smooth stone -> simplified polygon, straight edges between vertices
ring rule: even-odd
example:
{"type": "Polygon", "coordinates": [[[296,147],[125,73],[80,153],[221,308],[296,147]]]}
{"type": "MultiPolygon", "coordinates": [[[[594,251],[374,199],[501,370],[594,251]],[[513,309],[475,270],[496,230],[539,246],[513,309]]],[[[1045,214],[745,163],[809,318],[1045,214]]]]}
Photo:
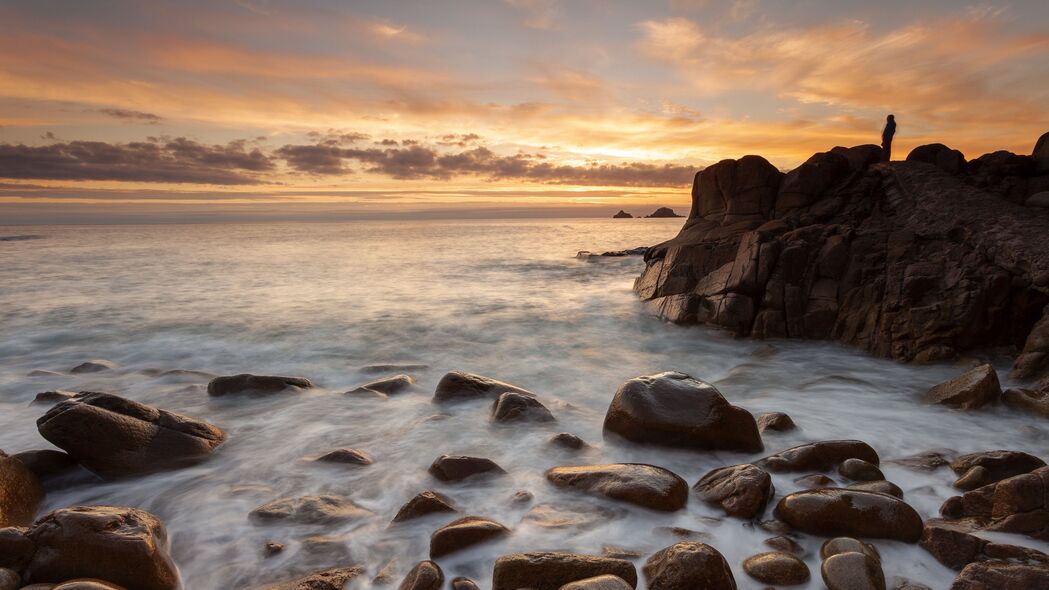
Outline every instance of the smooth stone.
{"type": "Polygon", "coordinates": [[[551,422],[556,420],[548,409],[534,395],[518,392],[508,391],[501,394],[493,404],[491,416],[493,421],[502,423],[523,422],[551,422]]]}
{"type": "Polygon", "coordinates": [[[810,474],[805,476],[800,477],[793,479],[794,483],[802,489],[814,489],[830,487],[834,487],[838,484],[831,478],[822,474],[810,474]]]}
{"type": "Polygon", "coordinates": [[[597,576],[608,575],[616,576],[626,581],[631,589],[637,584],[637,574],[634,565],[629,561],[617,558],[562,552],[535,552],[531,553],[516,553],[499,557],[494,565],[492,590],[516,590],[520,588],[530,588],[536,590],[559,590],[565,585],[597,576]]]}
{"type": "Polygon", "coordinates": [[[118,368],[117,364],[111,361],[100,359],[84,362],[68,370],[72,374],[81,374],[94,373],[108,371],[118,368]]]}
{"type": "Polygon", "coordinates": [[[767,431],[782,432],[795,430],[796,426],[790,416],[781,412],[770,412],[761,414],[757,418],[757,424],[759,432],[763,433],[767,431]]]}
{"type": "Polygon", "coordinates": [[[479,475],[501,475],[507,473],[499,465],[487,458],[448,455],[444,454],[436,458],[429,468],[429,473],[439,480],[447,482],[460,481],[467,478],[479,475]]]}
{"type": "Polygon", "coordinates": [[[893,496],[873,492],[836,488],[824,488],[793,493],[782,499],[776,507],[776,515],[795,529],[812,534],[826,536],[851,536],[869,538],[882,538],[914,543],[918,541],[922,533],[922,520],[916,511],[903,501],[893,496]]]}
{"type": "Polygon", "coordinates": [[[55,586],[52,590],[126,590],[123,586],[116,585],[103,580],[93,579],[78,579],[64,582],[55,586]]]}
{"type": "Polygon", "coordinates": [[[436,387],[433,399],[436,402],[442,402],[465,399],[488,398],[496,398],[501,394],[508,391],[527,394],[531,394],[531,392],[511,384],[470,373],[458,371],[454,371],[443,376],[436,387]]]}
{"type": "Polygon", "coordinates": [[[556,486],[578,489],[589,493],[627,502],[651,509],[666,511],[674,511],[683,508],[687,502],[688,486],[684,480],[672,472],[663,468],[644,464],[607,464],[599,465],[554,467],[546,472],[546,478],[556,486]]]}
{"type": "Polygon", "coordinates": [[[861,459],[875,465],[879,465],[879,457],[875,450],[866,443],[858,440],[831,440],[809,443],[789,448],[755,462],[756,465],[771,472],[808,471],[817,471],[828,470],[851,458],[861,459]]]}
{"type": "Polygon", "coordinates": [[[465,577],[456,577],[451,582],[451,590],[480,590],[479,586],[472,580],[465,577]]]}
{"type": "Polygon", "coordinates": [[[648,590],[691,590],[695,589],[712,590],[736,590],[736,585],[730,568],[726,560],[715,548],[703,543],[686,541],[674,544],[657,552],[647,560],[643,568],[648,590]]]}
{"type": "Polygon", "coordinates": [[[418,518],[431,514],[440,513],[453,513],[457,512],[450,499],[442,494],[431,490],[427,490],[419,493],[401,507],[391,522],[397,523],[418,518]]]}
{"type": "Polygon", "coordinates": [[[367,452],[352,448],[342,448],[333,450],[315,459],[316,462],[333,463],[363,466],[374,464],[374,459],[367,452]]]}
{"type": "Polygon", "coordinates": [[[207,388],[209,396],[218,397],[239,394],[272,394],[284,392],[297,392],[303,389],[309,389],[315,385],[308,379],[298,377],[276,376],[261,376],[249,374],[240,374],[236,375],[216,377],[208,383],[207,388]]]}
{"type": "Polygon", "coordinates": [[[39,508],[44,499],[44,489],[39,479],[23,462],[0,451],[0,527],[25,526],[32,524],[39,508]]]}
{"type": "Polygon", "coordinates": [[[821,567],[821,575],[828,590],[886,590],[884,574],[878,561],[863,553],[855,552],[846,552],[833,555],[823,561],[821,567]]]}
{"type": "Polygon", "coordinates": [[[853,458],[844,460],[839,466],[838,473],[845,477],[855,481],[876,481],[885,479],[884,475],[878,467],[878,466],[861,459],[853,458]]]}
{"type": "Polygon", "coordinates": [[[510,530],[498,522],[489,519],[473,516],[468,516],[452,522],[440,528],[431,535],[430,544],[430,558],[435,559],[510,534],[510,530]]]}
{"type": "Polygon", "coordinates": [[[781,552],[785,552],[797,555],[804,555],[805,551],[803,547],[790,537],[782,535],[778,535],[764,540],[763,543],[771,548],[781,552]]]}
{"type": "Polygon", "coordinates": [[[385,395],[393,395],[411,389],[415,383],[415,379],[409,375],[405,374],[396,375],[377,379],[361,385],[347,392],[348,394],[371,393],[377,393],[385,395]]]}
{"type": "Polygon", "coordinates": [[[821,560],[825,560],[831,556],[843,553],[857,552],[867,555],[879,563],[882,560],[880,554],[874,545],[851,537],[836,537],[825,541],[821,546],[819,552],[821,560]]]}
{"type": "Polygon", "coordinates": [[[432,561],[426,560],[419,563],[411,569],[397,590],[440,590],[444,582],[444,575],[443,571],[438,564],[432,561]]]}
{"type": "Polygon", "coordinates": [[[573,450],[579,450],[587,448],[591,446],[579,437],[570,433],[564,432],[554,435],[549,441],[550,444],[566,449],[573,450]]]}
{"type": "Polygon", "coordinates": [[[330,495],[322,496],[307,496],[282,498],[259,506],[250,512],[249,516],[255,523],[264,524],[283,522],[298,524],[324,524],[361,519],[372,515],[371,512],[358,506],[348,499],[330,495]]]}
{"type": "Polygon", "coordinates": [[[51,449],[41,449],[21,452],[11,456],[23,464],[42,481],[64,476],[80,470],[78,463],[67,453],[51,449]]]}
{"type": "Polygon", "coordinates": [[[937,385],[929,389],[926,394],[926,399],[931,402],[966,409],[975,409],[996,402],[1002,392],[997,374],[993,366],[989,364],[984,364],[967,371],[959,376],[937,385]]]}
{"type": "Polygon", "coordinates": [[[806,563],[791,553],[779,552],[766,552],[749,557],[742,562],[743,569],[748,575],[762,583],[774,585],[795,585],[804,583],[810,579],[810,573],[806,563]]]}
{"type": "Polygon", "coordinates": [[[6,568],[21,572],[32,558],[36,548],[33,543],[26,535],[29,529],[25,527],[8,527],[0,529],[0,568],[6,568]]]}
{"type": "Polygon", "coordinates": [[[904,495],[902,489],[894,483],[884,480],[870,481],[854,483],[847,486],[848,489],[882,493],[894,496],[902,500],[904,495]]]}
{"type": "Polygon", "coordinates": [[[602,575],[577,581],[561,586],[560,590],[633,590],[634,586],[628,583],[620,577],[612,575],[602,575]]]}
{"type": "Polygon", "coordinates": [[[750,464],[742,464],[733,466],[718,468],[708,473],[693,486],[693,491],[706,502],[718,505],[729,515],[747,519],[755,518],[761,515],[775,492],[770,475],[760,468],[750,464]]]}

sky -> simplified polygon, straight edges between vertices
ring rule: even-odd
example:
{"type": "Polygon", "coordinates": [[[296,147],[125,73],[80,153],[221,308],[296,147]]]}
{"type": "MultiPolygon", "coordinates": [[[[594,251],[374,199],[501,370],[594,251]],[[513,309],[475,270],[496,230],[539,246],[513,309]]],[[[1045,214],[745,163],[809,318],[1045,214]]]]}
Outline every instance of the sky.
{"type": "Polygon", "coordinates": [[[897,115],[896,158],[923,143],[943,142],[972,157],[1001,148],[1027,154],[1049,126],[1049,3],[1045,0],[975,3],[962,1],[746,0],[613,1],[609,0],[247,0],[111,1],[1,0],[0,5],[0,223],[62,223],[147,220],[311,219],[408,217],[604,215],[622,208],[641,215],[663,204],[687,210],[694,172],[721,159],[759,153],[784,171],[833,146],[878,143],[887,112],[897,115]]]}

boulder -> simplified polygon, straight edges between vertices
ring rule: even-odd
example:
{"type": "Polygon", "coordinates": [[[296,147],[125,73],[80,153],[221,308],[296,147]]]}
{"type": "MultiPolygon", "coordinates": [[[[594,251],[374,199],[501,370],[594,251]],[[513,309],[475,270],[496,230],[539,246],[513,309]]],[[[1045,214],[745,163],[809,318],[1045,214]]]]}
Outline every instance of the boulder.
{"type": "Polygon", "coordinates": [[[443,571],[438,564],[432,561],[427,560],[420,562],[412,568],[399,586],[398,590],[441,590],[444,582],[444,575],[443,571]]]}
{"type": "Polygon", "coordinates": [[[257,394],[262,395],[286,392],[297,392],[303,389],[308,389],[313,387],[312,381],[299,377],[271,376],[260,376],[249,374],[237,374],[239,375],[217,377],[208,382],[207,390],[209,395],[215,397],[237,394],[257,394]]]}
{"type": "Polygon", "coordinates": [[[718,449],[751,452],[762,451],[763,445],[754,418],[748,411],[730,404],[714,386],[678,372],[667,372],[628,380],[619,387],[607,411],[603,429],[634,442],[708,450],[718,449]]]}
{"type": "Polygon", "coordinates": [[[492,520],[474,516],[468,516],[452,522],[440,528],[431,535],[430,544],[430,558],[434,559],[510,534],[510,530],[501,524],[492,520]]]}
{"type": "MultiPolygon", "coordinates": [[[[613,576],[624,580],[630,588],[635,588],[637,581],[637,574],[634,566],[630,561],[615,558],[562,552],[535,552],[533,553],[516,553],[500,557],[496,560],[494,568],[492,590],[516,590],[522,588],[529,588],[535,590],[559,590],[565,585],[599,576],[613,576]]],[[[582,586],[581,588],[601,588],[601,586],[582,586]]]]}
{"type": "Polygon", "coordinates": [[[1049,174],[1049,132],[1048,132],[1039,137],[1032,152],[1032,158],[1036,161],[1037,172],[1040,174],[1049,174]]]}
{"type": "Polygon", "coordinates": [[[872,481],[885,480],[884,476],[879,467],[869,462],[856,458],[848,458],[839,465],[838,471],[842,476],[855,481],[872,481]]]}
{"type": "Polygon", "coordinates": [[[1029,473],[1014,476],[967,492],[961,496],[949,498],[941,508],[941,515],[951,519],[969,518],[976,521],[983,530],[1024,534],[1040,540],[1049,540],[1049,466],[1039,468],[1029,473]]]}
{"type": "Polygon", "coordinates": [[[588,448],[590,445],[582,439],[574,434],[563,432],[555,435],[549,440],[550,444],[569,450],[580,450],[588,448]]]}
{"type": "Polygon", "coordinates": [[[179,574],[168,553],[168,537],[163,523],[155,516],[139,509],[101,506],[80,506],[56,510],[38,520],[26,534],[37,549],[24,571],[25,583],[56,583],[81,578],[102,579],[121,586],[138,590],[175,590],[180,588],[179,574]]]}
{"type": "Polygon", "coordinates": [[[992,451],[973,453],[959,456],[950,463],[950,467],[960,478],[953,484],[958,488],[968,491],[1018,475],[1028,473],[1046,465],[1044,461],[1030,454],[1018,451],[997,450],[992,451]]]}
{"type": "Polygon", "coordinates": [[[995,402],[1002,393],[997,374],[993,366],[989,364],[984,364],[967,371],[961,375],[935,386],[927,391],[926,398],[931,402],[966,409],[975,409],[995,402]]]}
{"type": "Polygon", "coordinates": [[[374,394],[391,395],[403,392],[411,389],[415,383],[415,379],[409,375],[405,374],[399,374],[392,376],[386,377],[374,380],[356,387],[346,393],[351,394],[372,393],[374,394]]]}
{"type": "Polygon", "coordinates": [[[487,398],[495,399],[501,394],[508,391],[520,393],[531,394],[531,392],[508,383],[470,373],[456,371],[448,373],[442,377],[435,390],[433,401],[442,402],[464,399],[487,398]]]}
{"type": "Polygon", "coordinates": [[[881,161],[882,149],[880,146],[872,144],[867,144],[845,148],[841,146],[834,147],[829,151],[832,153],[839,154],[845,157],[849,164],[850,169],[854,172],[864,172],[871,166],[881,161]]]}
{"type": "Polygon", "coordinates": [[[795,529],[812,534],[826,536],[849,536],[890,539],[913,543],[918,541],[922,533],[922,519],[915,510],[898,498],[884,494],[857,490],[834,488],[798,491],[783,498],[776,507],[776,515],[795,529]]]}
{"type": "Polygon", "coordinates": [[[338,568],[331,568],[310,573],[299,578],[269,586],[265,590],[343,590],[350,581],[355,579],[363,574],[363,569],[359,567],[342,567],[338,568]]]}
{"type": "Polygon", "coordinates": [[[1043,388],[1037,391],[1020,388],[1011,388],[1003,391],[1001,399],[1006,406],[1038,416],[1049,418],[1049,388],[1043,388]]]}
{"type": "Polygon", "coordinates": [[[811,470],[828,470],[851,458],[861,459],[875,465],[879,465],[879,457],[875,450],[866,443],[858,440],[833,440],[809,443],[787,449],[756,462],[757,466],[772,472],[810,471],[811,470]]]}
{"type": "Polygon", "coordinates": [[[507,472],[490,459],[477,457],[445,455],[436,458],[429,468],[429,473],[439,480],[448,482],[461,480],[478,475],[500,475],[507,472]]]}
{"type": "Polygon", "coordinates": [[[828,590],[886,590],[886,585],[884,575],[880,563],[866,554],[857,552],[846,552],[830,556],[823,561],[821,567],[821,575],[828,590]]]}
{"type": "Polygon", "coordinates": [[[479,586],[472,580],[465,577],[456,577],[451,582],[451,590],[480,590],[479,586]]]}
{"type": "Polygon", "coordinates": [[[822,474],[811,474],[796,478],[792,481],[801,489],[810,489],[832,487],[836,487],[836,482],[831,478],[822,474]]]}
{"type": "Polygon", "coordinates": [[[848,489],[876,492],[891,495],[903,500],[903,492],[901,488],[892,482],[884,480],[878,480],[874,481],[866,481],[854,483],[847,486],[848,489]]]}
{"type": "Polygon", "coordinates": [[[881,557],[875,546],[851,537],[837,537],[828,540],[823,543],[820,548],[819,553],[821,560],[825,560],[831,556],[843,553],[854,552],[862,553],[870,557],[880,563],[881,557]]]}
{"type": "Polygon", "coordinates": [[[1019,562],[1043,564],[1044,567],[1049,567],[1049,556],[1032,548],[995,543],[972,534],[974,523],[945,521],[938,519],[929,519],[925,523],[920,546],[944,565],[955,570],[960,570],[970,563],[998,559],[1007,559],[1019,562]]]}
{"type": "Polygon", "coordinates": [[[559,590],[632,590],[634,587],[618,576],[610,575],[602,575],[577,581],[562,586],[559,590]]]}
{"type": "Polygon", "coordinates": [[[948,147],[940,143],[934,143],[916,147],[907,155],[906,162],[922,162],[936,166],[945,172],[952,175],[958,175],[966,170],[966,160],[962,152],[948,147]]]}
{"type": "Polygon", "coordinates": [[[692,190],[693,204],[689,220],[701,218],[731,222],[735,220],[751,218],[765,218],[771,213],[783,174],[774,166],[760,156],[745,156],[738,160],[726,159],[707,167],[696,175],[692,190]]]}
{"type": "Polygon", "coordinates": [[[24,527],[8,527],[0,529],[0,568],[6,568],[21,572],[32,558],[36,549],[33,543],[26,534],[29,529],[24,527]]]}
{"type": "Polygon", "coordinates": [[[261,524],[279,523],[308,524],[325,524],[362,519],[371,516],[371,512],[342,497],[328,495],[317,496],[286,497],[259,506],[250,512],[249,517],[255,522],[261,524]]]}
{"type": "Polygon", "coordinates": [[[100,359],[95,359],[97,360],[88,361],[71,368],[69,372],[73,374],[83,374],[103,372],[113,370],[119,367],[117,364],[111,361],[100,359]]]}
{"type": "Polygon", "coordinates": [[[397,523],[422,517],[430,514],[439,513],[452,513],[457,512],[450,499],[443,495],[435,491],[427,490],[420,493],[413,497],[399,509],[392,522],[397,523]]]}
{"type": "Polygon", "coordinates": [[[631,214],[626,212],[623,210],[619,210],[616,214],[612,215],[613,219],[625,219],[634,218],[631,214]]]}
{"type": "Polygon", "coordinates": [[[674,511],[683,508],[687,502],[688,490],[686,482],[676,474],[663,468],[644,464],[607,464],[597,465],[554,467],[546,472],[546,478],[556,486],[578,489],[593,494],[631,503],[648,508],[665,511],[674,511]]]}
{"type": "Polygon", "coordinates": [[[810,577],[810,572],[804,561],[789,553],[776,551],[763,553],[752,556],[744,560],[742,565],[745,572],[753,578],[765,584],[781,586],[802,584],[808,581],[810,577]]]}
{"type": "Polygon", "coordinates": [[[43,437],[68,453],[81,465],[105,479],[116,479],[183,467],[204,461],[225,439],[225,433],[213,425],[106,393],[82,392],[72,399],[57,404],[37,420],[38,430],[43,437]]]}
{"type": "Polygon", "coordinates": [[[727,514],[741,518],[750,519],[761,516],[764,512],[767,504],[774,494],[774,488],[770,475],[762,469],[750,464],[743,464],[711,470],[692,487],[696,494],[703,500],[720,506],[727,514]]]}
{"type": "Polygon", "coordinates": [[[989,560],[968,564],[958,575],[950,586],[950,590],[1029,590],[1039,588],[1049,588],[1049,567],[1044,563],[1029,563],[1006,560],[989,560]]]}
{"type": "Polygon", "coordinates": [[[364,466],[373,464],[374,460],[371,455],[361,450],[352,448],[341,448],[327,452],[314,460],[318,462],[364,466]]]}
{"type": "Polygon", "coordinates": [[[777,432],[783,432],[795,430],[796,426],[790,416],[781,412],[770,412],[759,415],[757,419],[757,424],[759,432],[763,433],[769,430],[777,432]]]}
{"type": "Polygon", "coordinates": [[[969,162],[967,168],[970,174],[983,177],[998,178],[1010,176],[1018,176],[1025,177],[1035,174],[1036,162],[1031,156],[1015,154],[1004,149],[981,155],[981,156],[969,162]]]}
{"type": "Polygon", "coordinates": [[[0,568],[0,590],[17,590],[22,587],[20,575],[16,571],[6,568],[0,568]]]}
{"type": "Polygon", "coordinates": [[[491,414],[494,421],[503,423],[532,421],[537,422],[550,422],[556,420],[552,414],[534,395],[518,392],[508,391],[499,395],[493,405],[491,414]]]}
{"type": "Polygon", "coordinates": [[[780,215],[800,208],[807,207],[826,197],[831,190],[847,178],[852,172],[849,159],[840,153],[822,152],[813,155],[800,166],[786,174],[779,189],[775,204],[776,214],[780,215]]]}
{"type": "Polygon", "coordinates": [[[44,490],[38,478],[29,468],[16,458],[7,456],[4,452],[0,450],[0,527],[22,526],[31,525],[44,498],[44,490]]]}
{"type": "Polygon", "coordinates": [[[695,542],[681,542],[663,549],[651,556],[646,562],[643,568],[648,590],[692,590],[700,588],[707,590],[736,590],[736,586],[730,567],[722,555],[714,548],[706,544],[695,542]]]}

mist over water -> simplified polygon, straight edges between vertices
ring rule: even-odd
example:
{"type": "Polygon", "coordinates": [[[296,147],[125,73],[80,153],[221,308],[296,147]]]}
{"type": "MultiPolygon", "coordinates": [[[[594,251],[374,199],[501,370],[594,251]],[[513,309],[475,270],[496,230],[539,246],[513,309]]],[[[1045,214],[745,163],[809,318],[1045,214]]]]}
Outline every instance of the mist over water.
{"type": "MultiPolygon", "coordinates": [[[[597,554],[610,545],[647,555],[678,540],[663,527],[687,527],[726,555],[740,588],[762,588],[738,564],[749,555],[768,550],[761,542],[773,534],[724,515],[693,497],[685,510],[668,514],[552,488],[542,474],[554,465],[640,461],[667,467],[692,484],[712,468],[758,459],[760,454],[677,451],[602,440],[600,423],[618,384],[637,375],[677,369],[717,385],[728,400],[753,412],[784,411],[800,426],[796,432],[765,435],[766,453],[816,439],[857,438],[872,444],[884,460],[934,449],[970,452],[1003,448],[1049,456],[1049,429],[1038,419],[999,407],[966,413],[921,403],[926,388],[960,372],[962,365],[917,367],[876,359],[829,343],[737,340],[719,331],[672,326],[645,315],[630,286],[644,264],[639,257],[578,260],[577,250],[605,251],[654,244],[676,235],[681,219],[385,222],[296,224],[0,228],[0,236],[32,235],[37,239],[0,241],[0,444],[7,453],[51,447],[36,431],[35,420],[47,407],[28,405],[36,393],[52,389],[108,391],[213,423],[228,432],[228,442],[201,466],[121,482],[83,484],[49,495],[44,510],[79,504],[128,505],[154,512],[166,522],[186,589],[239,588],[286,579],[313,569],[358,564],[367,568],[359,588],[392,559],[398,579],[428,552],[429,534],[457,515],[440,515],[387,527],[399,507],[417,492],[433,488],[451,497],[463,513],[492,518],[514,530],[512,536],[438,560],[448,578],[467,575],[489,588],[494,558],[513,551],[566,550],[597,554]],[[440,376],[453,369],[481,373],[537,392],[559,420],[553,425],[493,426],[487,400],[436,406],[429,399],[440,376]],[[247,517],[255,506],[282,497],[312,494],[344,495],[377,516],[339,525],[255,525],[247,517]],[[298,395],[209,400],[206,375],[153,376],[157,369],[187,369],[216,374],[252,373],[306,376],[320,387],[298,395]],[[375,363],[422,363],[418,390],[381,400],[341,393],[374,377],[359,368],[375,363]],[[509,472],[505,477],[451,484],[437,482],[425,470],[442,452],[490,457],[509,472]],[[315,464],[307,460],[344,445],[366,450],[377,462],[364,468],[315,464]],[[554,529],[524,515],[538,504],[579,512],[577,521],[554,529]],[[595,447],[577,455],[546,444],[560,430],[577,434],[595,447]],[[67,375],[71,367],[90,359],[109,359],[121,365],[115,372],[67,375]],[[267,539],[287,544],[280,556],[263,557],[267,539]],[[510,502],[519,489],[535,494],[531,505],[510,502]],[[328,536],[325,553],[306,539],[328,536]],[[64,373],[30,378],[34,369],[64,373]]],[[[935,516],[942,501],[956,494],[948,468],[926,474],[883,463],[885,474],[925,518],[935,516]]],[[[947,587],[955,574],[914,545],[877,540],[887,578],[905,576],[937,588],[947,587]]],[[[808,587],[819,588],[818,537],[800,536],[813,577],[808,587]]],[[[795,474],[773,475],[778,497],[796,490],[795,474]]],[[[1008,535],[1008,542],[1048,549],[1028,539],[1008,535]]]]}

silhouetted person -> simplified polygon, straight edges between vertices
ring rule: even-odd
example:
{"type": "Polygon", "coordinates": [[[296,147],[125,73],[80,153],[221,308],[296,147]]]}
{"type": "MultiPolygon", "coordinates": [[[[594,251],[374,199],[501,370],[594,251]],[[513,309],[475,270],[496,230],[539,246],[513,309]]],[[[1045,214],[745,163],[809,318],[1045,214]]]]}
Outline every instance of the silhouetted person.
{"type": "Polygon", "coordinates": [[[893,113],[887,116],[887,121],[882,134],[882,162],[888,162],[891,160],[891,145],[896,129],[896,124],[893,113]]]}

